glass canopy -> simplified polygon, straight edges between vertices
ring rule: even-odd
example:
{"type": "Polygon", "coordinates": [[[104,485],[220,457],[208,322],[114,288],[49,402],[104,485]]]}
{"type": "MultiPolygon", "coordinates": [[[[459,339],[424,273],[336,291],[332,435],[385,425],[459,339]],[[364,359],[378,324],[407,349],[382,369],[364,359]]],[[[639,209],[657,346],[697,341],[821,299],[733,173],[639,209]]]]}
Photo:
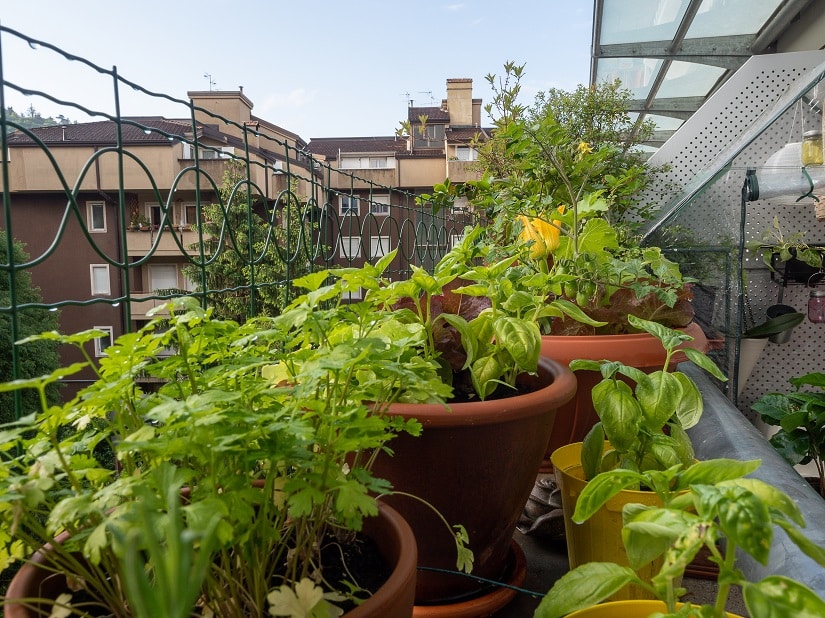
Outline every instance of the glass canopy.
{"type": "Polygon", "coordinates": [[[591,84],[618,79],[632,92],[631,111],[638,113],[639,120],[652,119],[656,125],[656,131],[648,146],[657,147],[752,55],[769,52],[778,34],[785,29],[810,0],[595,0],[591,84]]]}

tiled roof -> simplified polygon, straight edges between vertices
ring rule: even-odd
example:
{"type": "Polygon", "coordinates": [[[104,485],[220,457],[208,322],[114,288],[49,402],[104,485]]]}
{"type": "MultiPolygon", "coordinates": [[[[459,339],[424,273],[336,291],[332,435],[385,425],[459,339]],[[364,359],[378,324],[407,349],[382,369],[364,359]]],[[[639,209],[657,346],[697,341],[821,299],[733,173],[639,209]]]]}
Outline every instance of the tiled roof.
{"type": "Polygon", "coordinates": [[[414,124],[419,123],[419,117],[426,114],[428,118],[427,122],[433,122],[444,123],[449,122],[450,118],[448,112],[440,107],[436,107],[408,107],[408,121],[414,124]]]}
{"type": "MultiPolygon", "coordinates": [[[[87,123],[57,125],[32,129],[32,133],[45,143],[52,145],[60,143],[87,144],[113,144],[117,142],[116,122],[107,120],[87,123]]],[[[169,136],[183,138],[187,132],[191,135],[191,123],[184,121],[170,120],[159,117],[125,117],[121,125],[123,143],[160,143],[168,141],[169,136]]],[[[10,145],[32,143],[32,139],[21,131],[16,131],[7,138],[10,145]]]]}
{"type": "Polygon", "coordinates": [[[456,142],[465,143],[472,141],[477,135],[481,139],[489,137],[491,129],[487,129],[474,127],[462,127],[454,129],[450,128],[445,133],[446,140],[452,143],[456,142]]]}
{"type": "Polygon", "coordinates": [[[311,139],[306,149],[311,153],[328,158],[337,158],[339,152],[354,153],[371,153],[384,152],[401,153],[406,151],[407,143],[405,138],[380,136],[378,137],[318,138],[311,139]]]}

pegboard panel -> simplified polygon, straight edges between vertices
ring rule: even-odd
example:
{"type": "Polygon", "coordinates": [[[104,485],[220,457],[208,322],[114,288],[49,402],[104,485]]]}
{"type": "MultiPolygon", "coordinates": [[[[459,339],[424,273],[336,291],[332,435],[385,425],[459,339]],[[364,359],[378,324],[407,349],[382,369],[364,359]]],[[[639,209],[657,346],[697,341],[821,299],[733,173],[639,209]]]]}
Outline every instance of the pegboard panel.
{"type": "MultiPolygon", "coordinates": [[[[766,162],[788,143],[801,142],[804,131],[821,126],[823,85],[815,82],[823,77],[825,51],[755,57],[720,88],[651,159],[652,164],[670,166],[659,187],[682,187],[683,194],[692,196],[686,203],[678,192],[670,197],[676,209],[666,210],[662,220],[653,226],[659,238],[673,238],[678,243],[714,246],[733,260],[733,274],[724,285],[719,268],[709,263],[700,281],[713,292],[711,326],[727,338],[726,357],[719,363],[730,377],[735,369],[735,336],[740,331],[738,307],[741,299],[748,306],[742,330],[766,319],[765,310],[780,300],[780,287],[759,255],[745,250],[740,264],[739,253],[746,243],[757,241],[777,216],[786,235],[805,231],[804,240],[810,244],[825,244],[825,222],[816,221],[813,199],[791,194],[743,203],[742,193],[748,169],[755,168],[758,176],[767,173],[766,162]]],[[[824,371],[825,325],[805,322],[795,329],[789,344],[768,344],[738,400],[739,408],[751,417],[750,404],[767,392],[788,389],[788,378],[812,371],[824,371]]],[[[781,290],[782,302],[806,313],[809,290],[803,285],[790,285],[781,290]]]]}

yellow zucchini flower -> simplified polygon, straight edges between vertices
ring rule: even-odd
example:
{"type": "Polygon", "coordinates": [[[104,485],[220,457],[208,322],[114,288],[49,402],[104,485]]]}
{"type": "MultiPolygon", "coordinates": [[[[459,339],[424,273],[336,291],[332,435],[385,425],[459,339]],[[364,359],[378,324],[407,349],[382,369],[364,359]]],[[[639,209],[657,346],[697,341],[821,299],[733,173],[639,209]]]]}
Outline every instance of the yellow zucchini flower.
{"type": "Polygon", "coordinates": [[[557,225],[561,225],[559,220],[553,220],[554,225],[538,218],[532,218],[522,215],[518,217],[522,224],[522,230],[520,234],[520,239],[525,242],[532,242],[530,256],[533,259],[542,259],[546,258],[558,247],[560,231],[557,225]]]}

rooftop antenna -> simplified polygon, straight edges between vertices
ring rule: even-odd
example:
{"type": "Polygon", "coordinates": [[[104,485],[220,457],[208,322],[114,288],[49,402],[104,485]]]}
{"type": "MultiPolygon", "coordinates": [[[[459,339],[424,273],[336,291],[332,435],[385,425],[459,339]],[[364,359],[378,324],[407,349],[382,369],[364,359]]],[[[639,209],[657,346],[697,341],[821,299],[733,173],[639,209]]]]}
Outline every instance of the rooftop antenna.
{"type": "Polygon", "coordinates": [[[400,93],[405,97],[406,101],[407,99],[408,107],[411,107],[413,102],[410,98],[410,92],[407,91],[407,92],[400,93]]]}
{"type": "Polygon", "coordinates": [[[429,99],[429,100],[431,104],[435,102],[432,91],[419,91],[419,93],[428,95],[429,99]]]}
{"type": "Polygon", "coordinates": [[[214,86],[216,86],[216,84],[212,77],[212,75],[208,73],[203,73],[203,77],[207,78],[209,83],[209,91],[212,91],[214,86]]]}

